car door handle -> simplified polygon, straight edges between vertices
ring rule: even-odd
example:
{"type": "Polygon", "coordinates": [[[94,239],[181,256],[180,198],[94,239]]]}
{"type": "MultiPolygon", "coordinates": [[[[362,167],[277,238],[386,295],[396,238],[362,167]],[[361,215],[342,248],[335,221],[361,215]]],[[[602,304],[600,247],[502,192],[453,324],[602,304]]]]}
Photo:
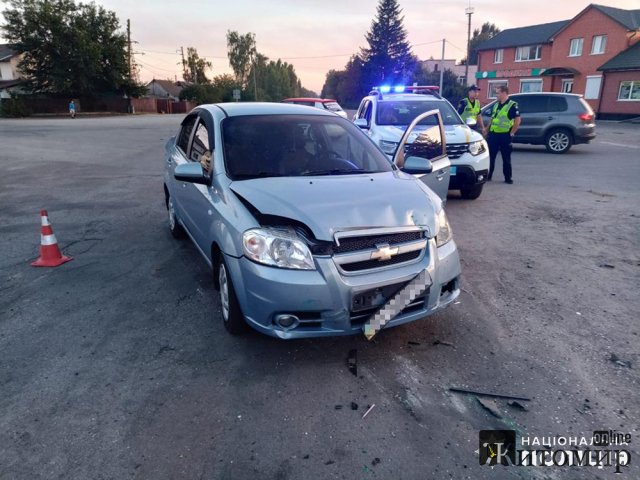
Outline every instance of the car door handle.
{"type": "Polygon", "coordinates": [[[187,184],[186,183],[182,183],[182,188],[186,188],[187,184]]]}
{"type": "Polygon", "coordinates": [[[445,177],[446,173],[446,171],[445,170],[441,170],[440,172],[436,174],[436,178],[440,181],[445,177]]]}
{"type": "Polygon", "coordinates": [[[550,116],[546,119],[551,120],[555,119],[554,118],[553,116],[550,116]]]}

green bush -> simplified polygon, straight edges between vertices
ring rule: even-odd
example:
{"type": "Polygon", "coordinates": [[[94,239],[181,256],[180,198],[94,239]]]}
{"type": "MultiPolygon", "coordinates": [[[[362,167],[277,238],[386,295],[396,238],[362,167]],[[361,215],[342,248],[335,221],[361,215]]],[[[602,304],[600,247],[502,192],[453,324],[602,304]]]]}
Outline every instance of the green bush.
{"type": "Polygon", "coordinates": [[[18,118],[23,117],[27,117],[31,115],[31,110],[23,99],[18,96],[13,96],[7,99],[2,99],[0,102],[0,116],[18,118]]]}

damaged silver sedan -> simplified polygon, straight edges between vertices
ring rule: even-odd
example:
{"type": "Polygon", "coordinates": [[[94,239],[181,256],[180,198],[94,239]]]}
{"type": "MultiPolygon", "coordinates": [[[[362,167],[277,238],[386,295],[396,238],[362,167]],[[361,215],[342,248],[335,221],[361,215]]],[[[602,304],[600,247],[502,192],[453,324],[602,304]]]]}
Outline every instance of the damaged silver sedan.
{"type": "Polygon", "coordinates": [[[285,339],[363,333],[371,340],[381,329],[421,319],[451,304],[459,294],[460,261],[441,199],[426,185],[440,180],[448,165],[439,114],[436,110],[419,116],[406,132],[393,162],[352,123],[322,110],[295,105],[260,103],[201,105],[186,116],[177,135],[166,143],[164,189],[170,232],[177,237],[187,234],[211,268],[220,297],[224,326],[233,334],[241,333],[249,325],[260,332],[285,339]]]}

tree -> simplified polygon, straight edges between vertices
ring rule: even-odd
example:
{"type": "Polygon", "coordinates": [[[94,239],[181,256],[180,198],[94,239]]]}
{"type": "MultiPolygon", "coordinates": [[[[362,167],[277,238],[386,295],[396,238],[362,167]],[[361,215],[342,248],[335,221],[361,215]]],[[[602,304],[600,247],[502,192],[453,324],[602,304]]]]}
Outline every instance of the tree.
{"type": "MultiPolygon", "coordinates": [[[[439,93],[455,106],[463,98],[464,98],[467,92],[466,86],[459,82],[456,74],[449,69],[445,69],[443,73],[443,90],[439,93]]],[[[423,68],[418,71],[413,79],[418,85],[438,85],[440,81],[440,71],[428,71],[425,65],[423,68]]]]}
{"type": "Polygon", "coordinates": [[[227,31],[227,42],[229,63],[235,75],[237,83],[243,87],[247,85],[247,78],[257,52],[256,47],[255,34],[251,33],[240,35],[237,31],[227,31]]]}
{"type": "Polygon", "coordinates": [[[193,84],[183,88],[180,94],[180,99],[194,101],[199,104],[208,103],[216,103],[233,101],[232,94],[233,90],[238,87],[237,83],[233,76],[226,74],[216,76],[210,84],[193,84]]]}
{"type": "Polygon", "coordinates": [[[207,84],[211,82],[206,75],[206,70],[212,68],[212,62],[208,61],[204,58],[200,58],[197,52],[197,48],[189,47],[187,49],[187,57],[184,61],[183,66],[183,77],[186,82],[197,84],[207,84]]]}
{"type": "Polygon", "coordinates": [[[94,4],[77,4],[72,0],[8,0],[9,7],[3,12],[6,23],[2,26],[6,39],[15,45],[16,49],[24,53],[19,67],[26,81],[26,87],[34,92],[70,96],[90,96],[108,93],[126,93],[130,95],[137,94],[141,88],[129,76],[126,36],[120,30],[119,21],[115,13],[94,4]]]}
{"type": "Polygon", "coordinates": [[[478,63],[478,54],[477,47],[482,43],[492,38],[500,32],[500,29],[493,23],[486,22],[479,28],[474,29],[469,48],[470,52],[470,58],[469,65],[475,65],[478,63]]]}
{"type": "Polygon", "coordinates": [[[411,52],[410,46],[406,39],[407,35],[403,23],[402,11],[399,6],[397,0],[379,0],[376,17],[372,22],[370,31],[365,36],[369,47],[362,50],[361,55],[363,62],[364,80],[369,82],[368,87],[390,82],[402,82],[411,77],[416,66],[416,59],[411,52]]]}

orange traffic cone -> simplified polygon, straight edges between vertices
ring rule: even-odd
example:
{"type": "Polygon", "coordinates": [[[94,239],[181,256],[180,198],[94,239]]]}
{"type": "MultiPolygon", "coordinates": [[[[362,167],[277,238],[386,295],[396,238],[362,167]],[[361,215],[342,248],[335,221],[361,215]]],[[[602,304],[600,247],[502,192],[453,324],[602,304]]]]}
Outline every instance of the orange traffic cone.
{"type": "Polygon", "coordinates": [[[73,259],[63,255],[58,247],[56,238],[54,234],[46,211],[42,209],[41,214],[41,234],[40,257],[35,261],[31,263],[32,266],[41,267],[56,267],[73,259]]]}

